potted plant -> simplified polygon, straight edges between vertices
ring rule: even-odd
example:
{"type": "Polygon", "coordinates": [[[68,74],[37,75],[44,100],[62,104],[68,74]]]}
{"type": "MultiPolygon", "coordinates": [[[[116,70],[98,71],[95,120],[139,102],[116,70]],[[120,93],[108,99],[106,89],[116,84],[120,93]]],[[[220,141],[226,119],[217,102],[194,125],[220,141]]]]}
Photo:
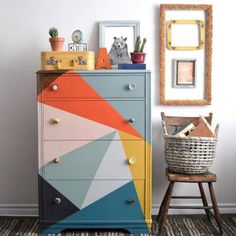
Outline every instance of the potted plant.
{"type": "Polygon", "coordinates": [[[51,45],[52,51],[62,51],[64,43],[64,38],[60,37],[58,37],[58,32],[57,28],[53,27],[49,29],[49,35],[52,37],[50,38],[49,39],[51,45]]]}
{"type": "Polygon", "coordinates": [[[145,59],[146,53],[143,52],[145,44],[146,44],[147,40],[145,37],[142,42],[140,36],[137,36],[135,44],[135,47],[134,52],[130,53],[131,55],[131,59],[133,63],[144,63],[145,59]]]}

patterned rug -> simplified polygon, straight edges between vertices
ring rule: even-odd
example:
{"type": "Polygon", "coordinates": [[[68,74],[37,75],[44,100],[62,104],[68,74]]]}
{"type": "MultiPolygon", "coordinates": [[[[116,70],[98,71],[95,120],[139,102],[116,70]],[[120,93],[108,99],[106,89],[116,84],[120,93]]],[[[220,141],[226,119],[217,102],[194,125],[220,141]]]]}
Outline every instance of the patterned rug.
{"type": "MultiPolygon", "coordinates": [[[[168,220],[160,236],[214,236],[219,235],[217,225],[213,219],[211,224],[207,219],[205,215],[191,215],[181,216],[171,215],[173,216],[168,216],[168,220]]],[[[8,217],[0,217],[0,236],[38,236],[37,232],[38,224],[38,218],[8,217]]],[[[119,232],[106,231],[96,232],[79,232],[77,231],[71,232],[67,231],[57,235],[58,236],[125,236],[130,234],[119,232]]],[[[222,224],[224,236],[236,236],[236,215],[222,215],[222,224]]],[[[153,227],[153,231],[151,235],[157,235],[158,233],[157,229],[158,225],[154,221],[153,227]]],[[[150,236],[142,234],[139,236],[150,236]]],[[[49,235],[54,236],[54,234],[49,235]]]]}

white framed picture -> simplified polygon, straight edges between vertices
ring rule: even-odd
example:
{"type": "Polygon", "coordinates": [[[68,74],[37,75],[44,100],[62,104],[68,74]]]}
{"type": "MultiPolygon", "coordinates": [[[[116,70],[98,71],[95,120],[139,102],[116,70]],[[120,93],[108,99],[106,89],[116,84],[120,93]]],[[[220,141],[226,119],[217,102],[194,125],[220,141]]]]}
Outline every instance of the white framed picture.
{"type": "Polygon", "coordinates": [[[99,48],[106,48],[109,55],[110,61],[112,65],[122,64],[126,64],[131,63],[130,54],[130,52],[133,52],[136,39],[140,32],[140,22],[138,21],[102,21],[100,22],[99,23],[99,48]]]}

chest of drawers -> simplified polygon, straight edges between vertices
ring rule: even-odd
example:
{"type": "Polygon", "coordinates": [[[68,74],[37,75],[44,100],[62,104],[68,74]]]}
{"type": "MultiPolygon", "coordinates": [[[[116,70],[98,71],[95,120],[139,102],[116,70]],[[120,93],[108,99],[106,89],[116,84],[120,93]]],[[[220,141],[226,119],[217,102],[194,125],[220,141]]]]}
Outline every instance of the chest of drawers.
{"type": "Polygon", "coordinates": [[[38,126],[39,154],[38,159],[39,167],[38,171],[39,181],[39,212],[40,216],[39,229],[42,234],[57,233],[66,229],[123,229],[131,233],[148,233],[151,227],[151,128],[150,105],[150,72],[144,70],[134,71],[123,70],[99,71],[74,71],[38,71],[37,76],[38,126]]]}

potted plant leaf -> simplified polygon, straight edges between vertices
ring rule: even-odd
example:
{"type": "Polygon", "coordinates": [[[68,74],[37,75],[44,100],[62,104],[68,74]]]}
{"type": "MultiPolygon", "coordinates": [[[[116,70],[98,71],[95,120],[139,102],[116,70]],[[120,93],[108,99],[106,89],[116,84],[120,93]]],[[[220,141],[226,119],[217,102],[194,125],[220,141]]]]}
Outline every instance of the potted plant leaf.
{"type": "Polygon", "coordinates": [[[137,36],[135,44],[134,52],[130,53],[131,55],[131,59],[132,63],[144,63],[145,59],[146,53],[143,52],[144,50],[145,45],[147,41],[147,40],[145,37],[142,42],[140,36],[137,36]]]}
{"type": "Polygon", "coordinates": [[[62,51],[65,39],[64,41],[64,38],[60,37],[58,37],[58,32],[57,28],[53,27],[49,29],[49,35],[52,37],[50,38],[49,39],[51,45],[52,51],[62,51]]]}

